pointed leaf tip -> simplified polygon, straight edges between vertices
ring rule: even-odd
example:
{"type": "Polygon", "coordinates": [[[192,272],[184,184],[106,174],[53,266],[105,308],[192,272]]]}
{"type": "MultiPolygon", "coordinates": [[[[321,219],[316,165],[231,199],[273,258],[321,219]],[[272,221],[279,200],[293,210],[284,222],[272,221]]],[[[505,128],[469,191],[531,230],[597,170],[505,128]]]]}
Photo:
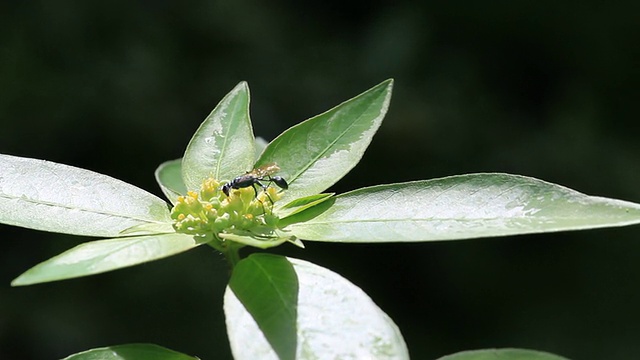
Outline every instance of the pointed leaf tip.
{"type": "Polygon", "coordinates": [[[150,235],[91,241],[79,245],[33,267],[12,281],[12,286],[22,286],[74,278],[102,273],[163,258],[177,254],[198,246],[207,240],[183,234],[172,233],[168,234],[150,235]]]}
{"type": "Polygon", "coordinates": [[[255,142],[249,113],[250,95],[248,84],[243,81],[234,87],[218,104],[200,126],[187,146],[182,162],[182,177],[188,190],[197,190],[205,178],[212,177],[218,180],[229,180],[251,169],[255,158],[255,142]]]}
{"type": "Polygon", "coordinates": [[[430,180],[375,186],[352,191],[335,197],[335,202],[318,214],[318,205],[295,215],[297,219],[304,219],[285,227],[294,235],[304,240],[339,242],[403,242],[462,239],[622,226],[640,223],[640,204],[618,200],[586,195],[559,185],[528,177],[505,174],[470,174],[430,180]],[[309,213],[313,216],[304,216],[309,213]]]}
{"type": "Polygon", "coordinates": [[[325,190],[339,180],[359,162],[387,112],[391,97],[393,80],[389,79],[327,111],[294,126],[284,132],[270,143],[257,162],[257,166],[274,162],[280,166],[281,170],[278,174],[289,182],[289,188],[283,195],[283,201],[290,201],[298,198],[317,194],[325,190]]]}

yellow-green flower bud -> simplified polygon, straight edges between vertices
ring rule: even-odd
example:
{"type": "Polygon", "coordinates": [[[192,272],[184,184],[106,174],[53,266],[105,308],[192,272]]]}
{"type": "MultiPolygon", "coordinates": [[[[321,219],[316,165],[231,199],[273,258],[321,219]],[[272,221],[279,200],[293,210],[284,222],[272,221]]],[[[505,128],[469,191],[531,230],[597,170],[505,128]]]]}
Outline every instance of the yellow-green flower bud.
{"type": "Polygon", "coordinates": [[[199,192],[190,191],[185,195],[179,197],[171,213],[171,217],[175,221],[174,226],[177,232],[203,236],[213,235],[216,239],[220,233],[252,234],[263,239],[271,237],[277,228],[279,218],[272,213],[274,202],[280,199],[281,195],[277,189],[273,187],[257,190],[252,187],[248,187],[230,190],[228,198],[221,190],[221,183],[210,177],[203,182],[199,192]]]}

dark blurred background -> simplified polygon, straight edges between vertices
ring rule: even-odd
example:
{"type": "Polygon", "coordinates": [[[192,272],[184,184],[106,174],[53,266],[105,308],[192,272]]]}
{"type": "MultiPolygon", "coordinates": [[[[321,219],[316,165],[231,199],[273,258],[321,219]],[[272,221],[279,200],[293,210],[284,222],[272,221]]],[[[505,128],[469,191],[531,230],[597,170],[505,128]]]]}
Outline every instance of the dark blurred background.
{"type": "MultiPolygon", "coordinates": [[[[0,2],[0,153],[45,159],[85,168],[119,178],[160,195],[152,174],[159,162],[180,157],[193,131],[223,96],[241,80],[248,80],[252,93],[252,117],[256,134],[271,139],[288,127],[325,110],[393,76],[396,80],[390,112],[360,165],[331,190],[341,192],[364,186],[474,172],[507,172],[537,177],[587,193],[639,202],[640,149],[638,138],[640,67],[640,1],[565,3],[561,2],[335,1],[265,3],[251,0],[230,2],[113,1],[109,2],[57,1],[0,2]]],[[[308,260],[336,271],[364,289],[399,325],[414,359],[431,359],[462,350],[491,347],[524,347],[548,351],[576,359],[628,359],[640,357],[640,226],[627,228],[434,243],[366,245],[308,243],[304,252],[287,245],[276,251],[308,260]]],[[[54,359],[94,347],[133,342],[151,342],[206,359],[230,359],[222,307],[227,268],[222,258],[206,246],[172,258],[97,276],[23,288],[10,288],[10,281],[28,268],[87,239],[0,226],[0,359],[54,359]]]]}

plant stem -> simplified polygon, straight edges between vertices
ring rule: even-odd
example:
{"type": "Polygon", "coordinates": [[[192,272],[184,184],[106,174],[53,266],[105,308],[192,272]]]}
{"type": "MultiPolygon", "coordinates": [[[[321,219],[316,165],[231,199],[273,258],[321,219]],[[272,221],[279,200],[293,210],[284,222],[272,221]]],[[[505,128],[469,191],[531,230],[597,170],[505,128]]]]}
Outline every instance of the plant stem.
{"type": "Polygon", "coordinates": [[[239,253],[241,246],[238,245],[233,242],[228,242],[228,246],[225,247],[225,251],[223,253],[229,264],[230,268],[231,272],[235,266],[241,259],[239,253]]]}
{"type": "Polygon", "coordinates": [[[208,242],[209,245],[224,255],[229,265],[230,271],[232,271],[235,266],[241,259],[239,251],[244,245],[231,241],[226,241],[216,237],[213,240],[208,242]]]}

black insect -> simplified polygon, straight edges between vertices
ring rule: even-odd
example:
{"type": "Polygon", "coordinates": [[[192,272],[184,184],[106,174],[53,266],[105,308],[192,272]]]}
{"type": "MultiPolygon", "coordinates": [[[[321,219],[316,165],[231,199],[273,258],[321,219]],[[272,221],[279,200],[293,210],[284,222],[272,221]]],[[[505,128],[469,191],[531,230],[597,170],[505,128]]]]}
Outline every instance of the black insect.
{"type": "Polygon", "coordinates": [[[222,186],[222,190],[228,197],[231,189],[240,189],[242,188],[253,187],[256,198],[258,194],[255,184],[259,186],[265,191],[271,183],[273,183],[284,190],[288,189],[288,185],[285,179],[279,176],[270,176],[280,170],[279,166],[274,163],[270,163],[257,168],[243,175],[237,177],[222,186]],[[261,181],[267,183],[267,185],[263,184],[261,181]]]}

